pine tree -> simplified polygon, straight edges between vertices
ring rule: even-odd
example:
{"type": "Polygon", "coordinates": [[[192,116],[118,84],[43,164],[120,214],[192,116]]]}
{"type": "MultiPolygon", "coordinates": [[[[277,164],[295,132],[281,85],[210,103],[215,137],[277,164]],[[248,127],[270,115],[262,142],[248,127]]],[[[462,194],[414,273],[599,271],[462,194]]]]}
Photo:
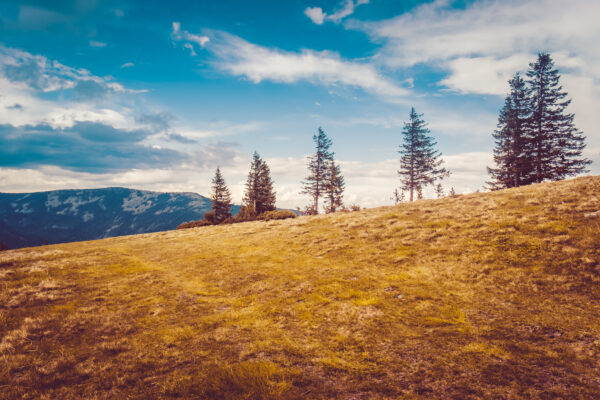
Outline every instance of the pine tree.
{"type": "Polygon", "coordinates": [[[454,197],[456,196],[456,193],[454,187],[451,187],[449,194],[449,196],[454,197]]]}
{"type": "Polygon", "coordinates": [[[435,186],[435,190],[437,198],[441,198],[444,197],[444,191],[442,186],[441,183],[439,183],[435,186]]]}
{"type": "Polygon", "coordinates": [[[422,114],[417,114],[412,107],[409,117],[411,119],[405,125],[403,131],[403,142],[400,147],[399,154],[401,155],[400,162],[400,169],[398,172],[403,185],[401,189],[409,191],[409,199],[412,203],[414,191],[449,175],[449,173],[443,166],[443,161],[440,157],[442,154],[433,148],[437,143],[432,137],[428,136],[430,132],[422,118],[422,114]]]}
{"type": "Polygon", "coordinates": [[[403,190],[398,190],[400,189],[396,188],[393,193],[393,195],[392,199],[394,200],[394,204],[396,205],[401,203],[405,201],[405,194],[403,190]]]}
{"type": "Polygon", "coordinates": [[[256,216],[257,191],[258,183],[258,177],[261,161],[260,157],[256,151],[255,151],[251,162],[250,169],[246,183],[245,187],[245,191],[243,201],[244,212],[248,214],[247,216],[248,218],[256,216]]]}
{"type": "Polygon", "coordinates": [[[536,62],[530,64],[527,73],[528,94],[530,99],[531,116],[528,128],[528,150],[533,168],[531,179],[525,183],[541,182],[548,180],[558,180],[583,172],[587,172],[585,168],[591,161],[581,157],[582,151],[585,147],[585,137],[573,124],[574,115],[565,112],[571,100],[566,100],[567,93],[563,92],[559,82],[560,76],[554,66],[553,61],[548,53],[539,53],[536,62]]]}
{"type": "Polygon", "coordinates": [[[303,186],[302,194],[307,194],[311,196],[313,200],[313,204],[311,207],[313,213],[318,214],[319,199],[324,195],[329,172],[329,165],[333,160],[334,153],[329,151],[332,142],[326,135],[321,127],[318,127],[318,134],[313,136],[316,148],[316,154],[310,158],[308,167],[309,171],[309,176],[302,182],[303,186]]]}
{"type": "Polygon", "coordinates": [[[276,194],[273,189],[273,182],[270,175],[270,170],[266,162],[261,160],[258,172],[257,202],[256,211],[258,215],[268,211],[273,211],[277,208],[275,206],[276,200],[276,194]]]}
{"type": "Polygon", "coordinates": [[[211,197],[212,203],[212,210],[214,213],[214,218],[216,223],[220,223],[232,216],[231,215],[231,194],[225,183],[225,181],[222,175],[219,167],[217,167],[215,175],[212,181],[213,187],[213,193],[211,197]]]}
{"type": "Polygon", "coordinates": [[[324,187],[325,194],[326,212],[332,213],[343,206],[343,192],[345,188],[345,182],[344,178],[341,174],[340,166],[331,161],[329,164],[329,170],[326,183],[324,187]]]}
{"type": "Polygon", "coordinates": [[[417,198],[418,200],[422,200],[423,198],[423,194],[422,187],[420,186],[418,187],[417,188],[417,198]]]}
{"type": "Polygon", "coordinates": [[[528,128],[531,115],[525,82],[518,73],[509,81],[510,93],[505,99],[505,103],[500,113],[498,121],[498,128],[493,135],[495,140],[494,157],[496,168],[487,168],[492,180],[487,182],[492,190],[521,186],[529,181],[532,175],[532,164],[528,159],[528,128]]]}
{"type": "Polygon", "coordinates": [[[254,152],[246,184],[246,188],[243,200],[244,204],[244,211],[248,218],[252,218],[265,212],[275,210],[275,203],[276,199],[272,180],[270,176],[270,171],[266,163],[262,160],[257,152],[254,152]]]}

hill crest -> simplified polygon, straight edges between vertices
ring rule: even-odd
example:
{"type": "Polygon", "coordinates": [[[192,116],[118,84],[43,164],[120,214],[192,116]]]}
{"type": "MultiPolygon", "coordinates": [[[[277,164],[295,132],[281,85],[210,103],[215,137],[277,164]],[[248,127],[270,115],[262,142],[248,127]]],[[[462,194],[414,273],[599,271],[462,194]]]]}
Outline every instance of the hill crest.
{"type": "Polygon", "coordinates": [[[600,398],[600,217],[600,177],[585,177],[571,180],[346,213],[292,219],[213,226],[0,252],[0,351],[5,366],[0,371],[0,397],[9,399],[27,397],[80,398],[104,394],[119,398],[247,398],[266,399],[327,398],[426,398],[430,399],[503,398],[600,398]]]}

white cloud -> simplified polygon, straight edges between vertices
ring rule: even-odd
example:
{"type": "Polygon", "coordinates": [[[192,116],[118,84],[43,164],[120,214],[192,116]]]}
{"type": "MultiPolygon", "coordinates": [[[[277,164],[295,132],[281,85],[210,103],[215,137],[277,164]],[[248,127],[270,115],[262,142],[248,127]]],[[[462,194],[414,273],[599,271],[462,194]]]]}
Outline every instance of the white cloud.
{"type": "Polygon", "coordinates": [[[108,45],[104,42],[97,41],[95,40],[91,40],[90,42],[90,46],[93,47],[98,47],[103,48],[101,47],[105,47],[108,45]]]}
{"type": "Polygon", "coordinates": [[[325,15],[320,7],[307,7],[304,12],[306,16],[310,18],[315,24],[319,25],[323,24],[325,17],[325,15]]]}
{"type": "MultiPolygon", "coordinates": [[[[227,154],[230,160],[226,165],[222,164],[224,155],[219,155],[219,144],[215,144],[207,149],[204,155],[214,154],[213,160],[205,165],[184,165],[169,169],[139,169],[107,174],[94,174],[82,172],[75,172],[52,166],[42,167],[38,169],[22,169],[0,168],[0,186],[4,192],[25,192],[71,188],[96,188],[116,186],[158,191],[193,192],[209,197],[211,190],[211,183],[216,165],[220,163],[226,181],[232,192],[234,203],[239,204],[242,198],[250,161],[250,155],[235,151],[227,154]]],[[[397,173],[399,162],[396,158],[381,161],[371,162],[340,160],[341,169],[346,181],[346,188],[344,200],[347,205],[355,203],[365,207],[373,207],[393,204],[392,195],[393,190],[400,185],[397,173]]],[[[306,157],[266,157],[265,160],[269,165],[277,194],[277,206],[284,208],[304,207],[310,200],[307,196],[299,194],[301,189],[301,180],[305,178],[307,161],[306,157]]],[[[488,177],[485,167],[492,164],[492,155],[488,152],[471,152],[459,154],[444,155],[445,165],[453,174],[441,183],[447,192],[452,186],[457,193],[470,193],[481,189],[488,177]]],[[[586,156],[594,159],[597,163],[592,166],[592,173],[599,173],[600,148],[588,149],[586,156]]],[[[427,198],[434,198],[433,189],[429,186],[424,193],[427,198]]]]}
{"type": "Polygon", "coordinates": [[[499,59],[492,56],[468,58],[469,57],[462,57],[454,59],[448,61],[447,67],[450,71],[450,75],[442,80],[439,84],[456,91],[465,94],[470,93],[503,95],[507,93],[507,81],[513,76],[515,72],[524,70],[532,59],[531,55],[527,54],[516,54],[514,55],[499,59]]]}
{"type": "MultiPolygon", "coordinates": [[[[24,192],[71,188],[95,188],[113,186],[124,186],[132,188],[159,191],[175,191],[196,192],[206,196],[210,195],[215,166],[220,163],[226,181],[232,193],[234,203],[239,204],[242,198],[251,156],[234,151],[225,155],[231,159],[224,167],[223,160],[224,154],[220,154],[219,144],[205,150],[203,157],[209,161],[202,165],[184,165],[170,169],[152,169],[136,170],[107,174],[93,174],[69,171],[58,167],[42,167],[36,170],[22,169],[0,168],[0,187],[6,192],[24,192]],[[214,158],[211,162],[208,154],[214,154],[214,158]]],[[[364,207],[372,207],[394,204],[391,198],[394,188],[399,187],[399,180],[397,176],[398,162],[397,158],[374,162],[350,161],[340,161],[341,169],[346,181],[345,204],[357,203],[364,207]]],[[[301,181],[306,177],[307,157],[264,157],[270,168],[277,196],[277,206],[284,208],[303,207],[311,201],[306,195],[300,195],[301,181]]],[[[468,153],[444,157],[447,166],[454,174],[442,184],[448,190],[452,185],[458,193],[466,193],[480,189],[487,177],[485,167],[490,161],[491,157],[490,153],[468,153]]],[[[425,191],[426,197],[433,197],[433,192],[431,188],[425,191]]]]}
{"type": "Polygon", "coordinates": [[[211,40],[208,36],[193,34],[185,30],[181,30],[181,24],[178,22],[172,22],[172,30],[171,37],[173,41],[179,41],[184,42],[183,46],[189,49],[192,56],[196,56],[197,55],[194,48],[194,43],[202,48],[211,40]]]}
{"type": "Polygon", "coordinates": [[[120,67],[121,69],[134,67],[135,64],[132,62],[127,62],[123,64],[120,67]]]}
{"type": "Polygon", "coordinates": [[[184,43],[183,47],[188,49],[190,51],[190,55],[192,56],[196,56],[197,54],[194,49],[193,45],[190,43],[184,43]]]}
{"type": "Polygon", "coordinates": [[[177,133],[186,138],[193,139],[200,139],[222,137],[247,133],[251,132],[255,132],[265,127],[265,123],[258,121],[251,121],[244,123],[234,123],[226,121],[216,121],[218,122],[200,123],[195,123],[193,127],[183,125],[176,128],[177,133]],[[199,129],[196,127],[201,124],[203,128],[199,129]]]}
{"type": "Polygon", "coordinates": [[[344,85],[361,88],[368,92],[382,96],[388,100],[396,100],[409,94],[409,90],[398,86],[393,81],[383,76],[371,63],[344,60],[336,53],[328,51],[317,52],[310,50],[303,50],[299,53],[267,48],[246,41],[236,36],[224,33],[218,33],[218,39],[211,47],[211,51],[218,57],[215,66],[235,76],[243,76],[256,83],[266,80],[284,83],[292,83],[303,80],[328,86],[344,85]]]}
{"type": "Polygon", "coordinates": [[[496,95],[504,96],[508,90],[507,80],[516,72],[525,72],[540,50],[550,52],[561,73],[561,84],[573,101],[568,111],[576,113],[575,124],[588,135],[588,144],[594,147],[600,146],[600,137],[597,133],[597,111],[600,107],[600,54],[597,43],[600,38],[600,24],[596,21],[600,11],[600,2],[587,0],[481,0],[473,2],[465,8],[452,8],[452,0],[439,0],[417,7],[409,12],[387,20],[371,22],[348,21],[345,27],[365,30],[374,40],[382,43],[382,47],[374,59],[391,69],[403,69],[423,64],[448,73],[439,83],[442,90],[447,89],[461,94],[496,95]]]}
{"type": "Polygon", "coordinates": [[[102,100],[105,95],[130,95],[140,93],[145,91],[127,89],[120,83],[94,75],[85,69],[70,67],[42,56],[15,49],[0,46],[0,122],[18,126],[46,123],[55,128],[62,128],[71,126],[77,121],[101,122],[122,129],[131,129],[135,127],[129,106],[121,106],[114,96],[108,104],[102,100]],[[48,98],[39,93],[69,91],[71,95],[48,98]],[[20,107],[13,107],[16,103],[20,107]]]}
{"type": "MultiPolygon", "coordinates": [[[[362,23],[354,22],[348,26],[366,30],[373,38],[386,41],[379,57],[389,66],[396,67],[411,66],[420,63],[432,63],[450,69],[451,75],[447,82],[458,87],[452,88],[467,91],[473,89],[468,86],[464,88],[459,84],[465,82],[464,76],[452,77],[457,74],[462,75],[479,67],[491,70],[490,75],[506,76],[507,70],[525,69],[516,65],[524,56],[529,55],[529,60],[539,51],[561,52],[560,60],[562,65],[576,66],[595,71],[595,76],[600,76],[600,54],[596,49],[596,42],[600,34],[600,27],[595,16],[600,14],[600,2],[585,0],[538,0],[516,1],[482,0],[474,3],[465,9],[450,9],[448,0],[439,0],[419,7],[409,12],[388,20],[362,23]],[[578,58],[579,62],[572,63],[572,58],[578,58]]],[[[491,93],[496,91],[497,79],[493,79],[491,84],[484,84],[476,91],[483,94],[488,86],[491,93]]]]}
{"type": "Polygon", "coordinates": [[[363,4],[368,4],[370,0],[345,0],[342,6],[338,10],[334,12],[329,14],[324,12],[321,7],[307,7],[304,12],[306,16],[310,18],[314,24],[320,25],[324,23],[324,21],[331,21],[337,23],[339,23],[341,20],[354,13],[356,7],[363,4]]]}

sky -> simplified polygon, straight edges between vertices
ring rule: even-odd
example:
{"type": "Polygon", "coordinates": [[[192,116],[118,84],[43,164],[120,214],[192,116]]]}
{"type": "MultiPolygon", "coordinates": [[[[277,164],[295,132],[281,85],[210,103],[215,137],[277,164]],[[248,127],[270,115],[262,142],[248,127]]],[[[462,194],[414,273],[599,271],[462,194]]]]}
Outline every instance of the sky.
{"type": "MultiPolygon", "coordinates": [[[[397,173],[402,128],[412,107],[423,116],[452,175],[441,184],[461,194],[483,189],[487,179],[486,166],[492,166],[493,132],[513,73],[524,72],[540,51],[549,52],[561,74],[561,84],[572,100],[569,111],[575,114],[575,125],[587,136],[585,156],[593,161],[589,173],[600,174],[600,134],[596,128],[600,106],[600,26],[600,3],[596,0],[445,0],[427,1],[405,0],[172,1],[74,0],[0,0],[0,193],[117,186],[148,190],[195,192],[209,196],[215,168],[220,165],[235,202],[240,204],[252,154],[256,150],[270,167],[280,208],[304,207],[310,200],[300,193],[302,179],[307,176],[307,157],[315,151],[312,137],[320,126],[333,141],[332,149],[346,179],[345,203],[370,207],[393,204],[392,193],[400,184],[397,173]]],[[[425,197],[434,197],[429,188],[425,197]]]]}

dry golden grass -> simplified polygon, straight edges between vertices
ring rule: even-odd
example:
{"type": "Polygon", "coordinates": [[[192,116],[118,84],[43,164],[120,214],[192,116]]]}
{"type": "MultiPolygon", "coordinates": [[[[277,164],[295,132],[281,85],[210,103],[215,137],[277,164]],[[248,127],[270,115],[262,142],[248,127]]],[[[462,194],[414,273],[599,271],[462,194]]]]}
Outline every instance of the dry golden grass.
{"type": "Polygon", "coordinates": [[[274,399],[300,398],[381,399],[403,398],[600,399],[600,217],[587,215],[600,210],[600,177],[584,178],[492,193],[474,194],[348,213],[192,229],[10,251],[0,253],[0,398],[122,399],[173,398],[274,399]]]}

